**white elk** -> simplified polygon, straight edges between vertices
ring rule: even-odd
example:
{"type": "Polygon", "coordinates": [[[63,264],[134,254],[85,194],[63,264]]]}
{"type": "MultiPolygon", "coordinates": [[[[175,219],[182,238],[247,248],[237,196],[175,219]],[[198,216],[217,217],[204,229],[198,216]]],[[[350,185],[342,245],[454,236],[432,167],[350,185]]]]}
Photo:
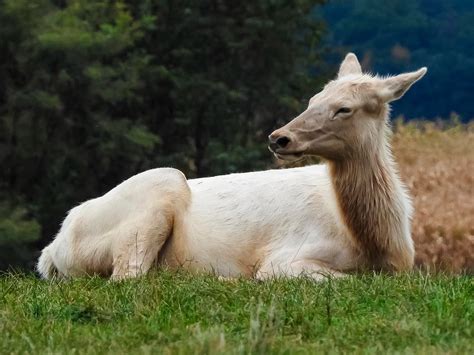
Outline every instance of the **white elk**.
{"type": "Polygon", "coordinates": [[[74,277],[91,273],[120,278],[142,275],[155,265],[199,271],[209,271],[224,277],[246,276],[263,279],[268,277],[310,275],[317,279],[328,273],[338,276],[354,270],[377,269],[396,271],[412,269],[414,259],[414,247],[410,232],[411,202],[398,174],[389,143],[388,103],[399,98],[426,73],[426,67],[414,72],[386,78],[364,74],[355,55],[350,52],[341,64],[337,78],[327,84],[321,92],[311,98],[307,109],[289,123],[271,134],[269,147],[279,159],[294,160],[304,155],[317,155],[324,158],[325,164],[289,169],[244,173],[189,180],[179,171],[171,168],[158,168],[135,175],[102,196],[85,202],[70,211],[54,241],[44,249],[38,263],[38,271],[44,277],[74,277]]]}

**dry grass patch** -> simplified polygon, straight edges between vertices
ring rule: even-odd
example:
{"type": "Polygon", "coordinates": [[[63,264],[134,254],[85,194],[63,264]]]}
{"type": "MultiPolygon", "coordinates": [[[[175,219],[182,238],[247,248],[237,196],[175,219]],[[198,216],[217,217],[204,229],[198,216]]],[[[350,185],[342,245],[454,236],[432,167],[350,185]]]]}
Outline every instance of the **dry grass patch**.
{"type": "Polygon", "coordinates": [[[462,125],[458,123],[445,124],[421,122],[402,124],[400,122],[396,124],[393,142],[394,153],[400,165],[401,174],[413,197],[415,211],[412,231],[416,246],[416,263],[421,266],[458,272],[464,270],[472,273],[474,269],[474,124],[462,125]]]}

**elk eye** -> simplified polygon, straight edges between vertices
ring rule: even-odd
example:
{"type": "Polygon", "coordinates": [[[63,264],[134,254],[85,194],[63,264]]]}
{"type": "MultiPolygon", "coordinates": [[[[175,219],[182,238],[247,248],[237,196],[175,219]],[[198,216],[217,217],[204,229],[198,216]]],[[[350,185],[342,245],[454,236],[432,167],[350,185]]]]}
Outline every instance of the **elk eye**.
{"type": "Polygon", "coordinates": [[[340,109],[336,111],[335,115],[349,113],[351,112],[351,109],[347,107],[341,107],[340,109]]]}

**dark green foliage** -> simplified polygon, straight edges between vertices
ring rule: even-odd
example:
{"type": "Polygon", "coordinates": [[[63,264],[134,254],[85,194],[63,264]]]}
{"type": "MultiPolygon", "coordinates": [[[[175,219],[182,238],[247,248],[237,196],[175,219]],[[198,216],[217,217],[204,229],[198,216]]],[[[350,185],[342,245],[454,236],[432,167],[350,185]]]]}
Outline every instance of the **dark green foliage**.
{"type": "Polygon", "coordinates": [[[114,353],[242,354],[347,353],[382,354],[472,354],[474,347],[472,342],[474,317],[473,286],[472,279],[467,276],[412,274],[395,276],[373,275],[362,275],[316,283],[310,279],[274,280],[263,282],[248,280],[220,281],[213,276],[193,275],[162,270],[139,279],[120,282],[110,282],[97,278],[88,278],[59,283],[42,281],[32,277],[11,274],[0,276],[0,353],[62,353],[74,351],[81,354],[114,353]]]}
{"type": "Polygon", "coordinates": [[[32,252],[33,243],[40,238],[41,228],[37,221],[27,215],[26,209],[17,206],[15,207],[0,203],[0,270],[8,268],[11,265],[24,264],[31,261],[34,255],[32,252]]]}
{"type": "Polygon", "coordinates": [[[423,66],[428,66],[428,75],[416,85],[416,92],[410,92],[401,100],[394,104],[394,115],[403,114],[410,118],[417,117],[435,118],[440,117],[449,117],[451,112],[457,112],[464,121],[474,118],[474,106],[471,101],[474,90],[474,9],[473,2],[469,0],[394,0],[390,1],[370,0],[334,0],[322,9],[329,28],[327,42],[331,48],[338,48],[338,53],[332,61],[338,62],[342,54],[349,50],[355,51],[361,58],[364,69],[385,74],[393,74],[417,69],[423,66]]]}
{"type": "MultiPolygon", "coordinates": [[[[311,21],[307,15],[319,1],[296,1],[270,0],[254,2],[179,1],[92,1],[4,0],[0,6],[0,193],[6,206],[27,212],[29,222],[42,225],[42,240],[38,246],[51,239],[68,209],[82,201],[101,194],[135,173],[154,167],[171,166],[182,170],[189,177],[202,176],[263,168],[271,161],[265,143],[266,137],[278,121],[286,120],[302,107],[300,99],[316,90],[321,83],[307,77],[307,70],[318,63],[318,45],[322,32],[321,22],[311,21]]],[[[5,218],[13,218],[11,223],[27,223],[11,217],[15,212],[8,211],[5,218]]]]}

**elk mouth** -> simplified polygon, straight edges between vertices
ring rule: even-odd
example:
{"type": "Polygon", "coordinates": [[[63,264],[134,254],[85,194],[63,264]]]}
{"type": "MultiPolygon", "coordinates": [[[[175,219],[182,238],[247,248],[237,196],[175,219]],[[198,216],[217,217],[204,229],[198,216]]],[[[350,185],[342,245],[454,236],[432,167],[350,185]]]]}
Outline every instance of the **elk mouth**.
{"type": "Polygon", "coordinates": [[[272,145],[268,145],[268,148],[271,153],[273,153],[276,158],[280,160],[286,161],[290,161],[292,162],[300,160],[303,158],[305,151],[303,150],[291,150],[286,148],[280,147],[276,148],[271,146],[272,145]]]}
{"type": "Polygon", "coordinates": [[[291,162],[295,162],[301,160],[303,157],[303,153],[286,154],[282,154],[274,153],[274,154],[277,158],[278,159],[291,162]]]}
{"type": "Polygon", "coordinates": [[[304,155],[304,152],[284,152],[278,151],[276,152],[270,149],[269,149],[274,155],[276,158],[280,160],[294,162],[302,159],[304,155]]]}

